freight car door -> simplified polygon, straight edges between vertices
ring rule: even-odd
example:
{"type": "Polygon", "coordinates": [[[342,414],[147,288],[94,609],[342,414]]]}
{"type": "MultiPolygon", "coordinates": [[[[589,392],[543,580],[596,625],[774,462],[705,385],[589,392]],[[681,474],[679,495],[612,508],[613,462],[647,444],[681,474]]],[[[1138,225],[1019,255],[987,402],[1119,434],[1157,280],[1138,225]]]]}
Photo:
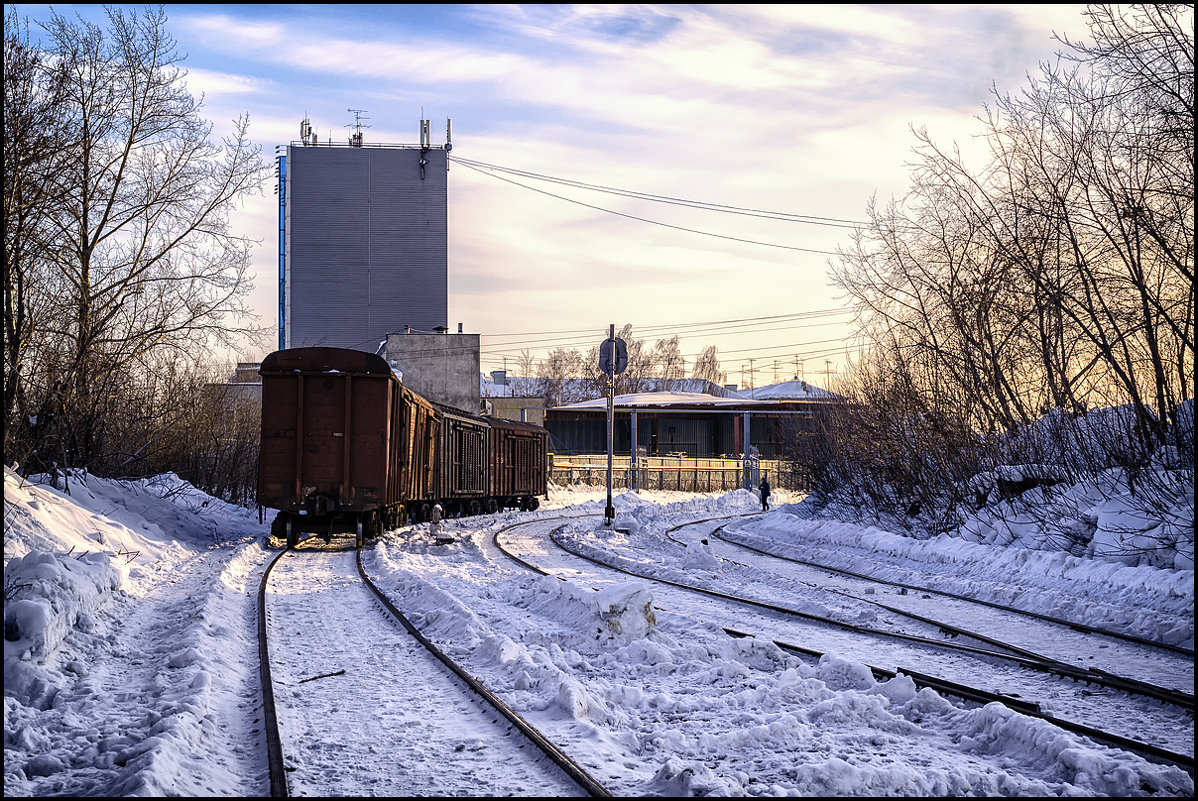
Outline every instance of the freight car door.
{"type": "Polygon", "coordinates": [[[299,488],[298,475],[297,433],[298,395],[297,386],[302,379],[300,374],[262,374],[262,401],[261,436],[258,483],[258,503],[265,507],[280,509],[294,509],[297,502],[299,488]]]}
{"type": "Polygon", "coordinates": [[[354,510],[361,511],[375,509],[387,501],[386,494],[388,474],[388,438],[390,405],[388,376],[357,375],[352,377],[347,405],[346,437],[349,443],[346,466],[348,490],[346,501],[354,510]]]}
{"type": "Polygon", "coordinates": [[[346,403],[349,374],[327,374],[307,375],[302,382],[302,406],[300,410],[302,447],[299,475],[301,487],[301,498],[318,497],[333,500],[341,500],[344,476],[346,451],[345,428],[347,413],[346,403]]]}

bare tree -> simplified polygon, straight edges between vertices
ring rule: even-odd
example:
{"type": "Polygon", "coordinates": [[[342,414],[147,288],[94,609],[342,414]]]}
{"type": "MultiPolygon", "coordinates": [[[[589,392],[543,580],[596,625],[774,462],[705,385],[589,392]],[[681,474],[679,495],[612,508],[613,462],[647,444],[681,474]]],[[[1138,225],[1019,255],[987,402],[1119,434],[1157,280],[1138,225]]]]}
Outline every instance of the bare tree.
{"type": "Polygon", "coordinates": [[[675,335],[656,341],[649,355],[650,368],[657,377],[668,383],[686,377],[685,360],[681,352],[679,336],[675,335]]]}
{"type": "MultiPolygon", "coordinates": [[[[259,190],[268,173],[259,150],[248,142],[248,119],[241,118],[221,144],[212,143],[212,125],[201,117],[202,105],[185,88],[179,57],[161,8],[140,12],[108,8],[106,29],[54,13],[44,26],[48,43],[39,67],[63,93],[57,112],[70,141],[54,158],[52,194],[58,199],[48,226],[45,277],[59,303],[37,352],[38,373],[44,376],[37,418],[53,428],[39,436],[56,439],[63,462],[99,469],[107,453],[105,421],[137,374],[152,369],[163,351],[182,357],[213,343],[231,344],[238,334],[246,333],[249,253],[252,242],[232,231],[228,215],[246,195],[259,190]]],[[[5,115],[6,157],[9,121],[5,115]]]]}
{"type": "Polygon", "coordinates": [[[964,499],[954,487],[971,473],[992,472],[996,460],[1028,457],[997,445],[1022,433],[1053,408],[1074,417],[1098,406],[1129,404],[1134,435],[1112,434],[1084,459],[1060,465],[1074,476],[1119,466],[1132,484],[1157,451],[1175,440],[1178,410],[1194,388],[1194,295],[1193,6],[1090,6],[1091,45],[1073,45],[1019,94],[999,96],[984,122],[992,159],[981,165],[966,165],[957,150],[938,147],[925,132],[919,132],[909,195],[869,214],[869,221],[833,268],[833,278],[853,301],[871,354],[849,377],[844,417],[869,434],[857,441],[850,425],[836,426],[834,435],[850,439],[826,446],[834,467],[812,471],[812,483],[845,481],[867,496],[868,506],[893,513],[917,494],[919,507],[944,512],[964,499]],[[845,455],[860,459],[855,477],[845,455]]]}
{"type": "Polygon", "coordinates": [[[707,346],[700,352],[692,368],[691,378],[704,379],[718,385],[722,385],[726,379],[726,372],[721,369],[716,346],[707,346]]]}
{"type": "Polygon", "coordinates": [[[13,6],[6,6],[4,42],[3,168],[4,172],[3,214],[4,258],[4,410],[6,455],[18,449],[13,438],[28,430],[28,425],[13,425],[15,415],[27,413],[27,385],[32,379],[30,353],[50,314],[53,294],[46,268],[48,257],[55,244],[48,231],[54,210],[63,201],[53,180],[59,152],[70,145],[62,120],[63,88],[57,77],[44,69],[42,53],[30,43],[28,23],[20,21],[13,6]]]}
{"type": "Polygon", "coordinates": [[[549,353],[539,364],[537,377],[542,381],[542,391],[547,405],[555,406],[580,400],[571,389],[571,382],[583,378],[583,358],[580,352],[563,348],[557,348],[549,353]]]}
{"type": "Polygon", "coordinates": [[[516,361],[517,366],[520,371],[520,377],[532,377],[536,360],[532,353],[529,349],[523,349],[516,361]]]}

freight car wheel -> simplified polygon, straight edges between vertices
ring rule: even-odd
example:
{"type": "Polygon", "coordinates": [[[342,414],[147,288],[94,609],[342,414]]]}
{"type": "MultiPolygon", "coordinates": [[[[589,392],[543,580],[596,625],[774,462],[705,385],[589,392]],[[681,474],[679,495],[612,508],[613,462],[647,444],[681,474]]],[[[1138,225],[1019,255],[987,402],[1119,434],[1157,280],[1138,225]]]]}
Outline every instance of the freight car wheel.
{"type": "Polygon", "coordinates": [[[293,520],[289,517],[286,519],[285,530],[286,542],[288,547],[296,547],[298,544],[298,532],[295,531],[293,520]]]}
{"type": "Polygon", "coordinates": [[[488,498],[485,502],[485,510],[487,514],[492,514],[498,511],[499,506],[498,501],[494,498],[488,498]]]}

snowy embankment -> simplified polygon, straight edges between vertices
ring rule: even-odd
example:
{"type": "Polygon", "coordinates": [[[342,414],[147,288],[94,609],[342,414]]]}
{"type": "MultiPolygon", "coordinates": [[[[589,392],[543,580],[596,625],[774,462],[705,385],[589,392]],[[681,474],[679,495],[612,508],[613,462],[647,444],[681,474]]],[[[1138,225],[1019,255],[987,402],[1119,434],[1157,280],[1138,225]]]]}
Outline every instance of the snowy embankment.
{"type": "Polygon", "coordinates": [[[254,586],[247,586],[246,576],[266,555],[256,538],[256,520],[169,477],[153,482],[120,482],[75,476],[67,493],[24,481],[5,469],[5,795],[167,795],[256,794],[260,784],[246,764],[229,764],[240,755],[260,761],[236,741],[244,739],[250,720],[228,712],[242,706],[256,676],[252,635],[254,586]]]}
{"type": "MultiPolygon", "coordinates": [[[[585,585],[537,575],[487,552],[490,531],[521,518],[512,514],[447,522],[456,543],[437,547],[424,525],[390,533],[369,546],[367,568],[423,630],[547,732],[618,795],[1190,795],[1193,779],[1182,771],[1093,743],[997,704],[971,708],[914,685],[906,676],[879,683],[864,665],[830,654],[816,664],[784,653],[770,642],[734,638],[680,614],[654,614],[652,585],[632,580],[595,592],[585,585]]],[[[129,483],[77,477],[69,495],[5,472],[5,795],[262,795],[269,791],[258,719],[254,597],[258,575],[271,554],[256,515],[203,496],[174,480],[129,483]]],[[[1054,574],[1094,581],[1130,608],[1151,609],[1164,596],[1189,605],[1189,641],[1193,636],[1193,574],[943,538],[915,541],[858,525],[818,524],[779,510],[734,533],[766,539],[777,549],[798,537],[824,537],[831,548],[896,548],[931,573],[946,564],[970,566],[995,587],[1007,580],[1032,594],[1051,588],[1054,574]]],[[[621,493],[615,500],[621,525],[646,544],[642,565],[664,565],[668,550],[653,548],[664,530],[698,516],[722,516],[757,508],[753,494],[739,491],[721,497],[621,493]]],[[[542,513],[603,513],[602,497],[554,487],[542,513]]],[[[701,547],[684,556],[695,569],[711,558],[701,547]]]]}

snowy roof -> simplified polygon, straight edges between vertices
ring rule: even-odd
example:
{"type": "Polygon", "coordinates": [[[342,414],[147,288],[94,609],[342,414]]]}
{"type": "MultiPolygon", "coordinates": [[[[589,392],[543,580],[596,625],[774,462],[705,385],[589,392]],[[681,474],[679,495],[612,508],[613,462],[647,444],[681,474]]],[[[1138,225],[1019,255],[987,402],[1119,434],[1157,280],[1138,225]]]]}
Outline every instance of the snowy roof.
{"type": "Polygon", "coordinates": [[[737,393],[744,398],[759,400],[825,400],[836,399],[840,397],[834,393],[810,384],[802,380],[792,380],[766,386],[741,390],[737,393]]]}
{"type": "MultiPolygon", "coordinates": [[[[708,408],[741,409],[748,407],[768,407],[774,405],[768,401],[747,399],[740,397],[718,397],[704,393],[682,392],[647,392],[615,396],[614,401],[615,408],[703,407],[708,408]]],[[[555,408],[559,410],[576,410],[585,411],[606,409],[607,398],[598,398],[555,408]]]]}
{"type": "Polygon", "coordinates": [[[540,395],[541,391],[538,379],[521,377],[510,375],[506,377],[507,385],[498,383],[490,375],[480,374],[480,397],[534,397],[540,395]]]}

